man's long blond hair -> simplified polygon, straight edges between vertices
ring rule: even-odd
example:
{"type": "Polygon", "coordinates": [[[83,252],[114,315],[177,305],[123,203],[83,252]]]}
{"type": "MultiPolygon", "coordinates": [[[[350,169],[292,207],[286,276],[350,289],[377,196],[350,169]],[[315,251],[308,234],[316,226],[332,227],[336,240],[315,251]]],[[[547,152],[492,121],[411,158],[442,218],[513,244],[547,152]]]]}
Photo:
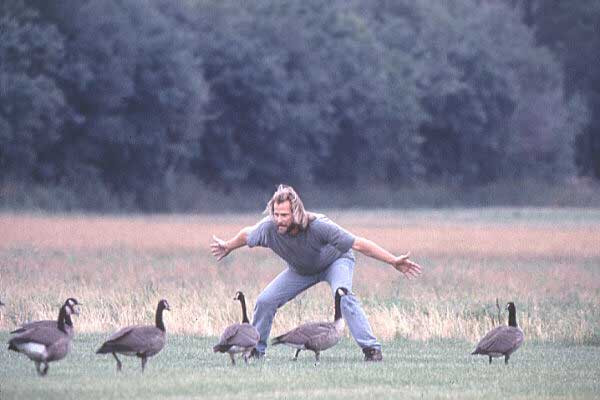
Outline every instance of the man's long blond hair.
{"type": "Polygon", "coordinates": [[[264,213],[274,217],[274,205],[289,201],[291,205],[292,223],[299,229],[303,231],[308,227],[308,224],[316,217],[311,213],[306,211],[302,201],[297,193],[291,186],[280,184],[268,203],[264,213]]]}

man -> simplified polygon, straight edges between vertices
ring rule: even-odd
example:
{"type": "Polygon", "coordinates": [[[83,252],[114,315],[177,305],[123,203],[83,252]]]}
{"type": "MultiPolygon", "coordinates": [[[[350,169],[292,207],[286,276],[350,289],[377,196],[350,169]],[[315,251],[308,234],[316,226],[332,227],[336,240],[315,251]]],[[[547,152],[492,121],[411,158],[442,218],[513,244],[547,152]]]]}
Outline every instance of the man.
{"type": "MultiPolygon", "coordinates": [[[[328,281],[334,294],[337,287],[345,287],[351,290],[355,259],[353,250],[389,264],[409,278],[413,278],[421,274],[421,266],[409,260],[409,253],[399,256],[395,256],[370,240],[354,235],[343,229],[324,216],[305,211],[302,201],[291,186],[280,185],[268,203],[265,212],[268,216],[255,225],[243,228],[231,239],[226,241],[213,236],[213,241],[210,246],[212,253],[219,261],[232,251],[246,245],[251,248],[257,246],[270,248],[287,263],[287,268],[274,279],[257,298],[252,323],[260,333],[260,340],[253,355],[260,358],[265,352],[273,319],[277,310],[304,290],[322,281],[328,281]]],[[[342,298],[342,313],[353,337],[363,351],[366,361],[382,361],[381,345],[374,336],[369,323],[359,301],[351,294],[342,298]]]]}

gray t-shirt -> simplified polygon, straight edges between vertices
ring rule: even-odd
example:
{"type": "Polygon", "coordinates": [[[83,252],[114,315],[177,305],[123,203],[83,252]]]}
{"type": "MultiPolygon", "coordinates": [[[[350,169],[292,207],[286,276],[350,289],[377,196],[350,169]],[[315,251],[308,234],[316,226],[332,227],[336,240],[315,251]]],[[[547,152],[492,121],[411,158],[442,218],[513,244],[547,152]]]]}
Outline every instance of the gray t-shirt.
{"type": "Polygon", "coordinates": [[[302,275],[311,275],[322,271],[339,258],[348,258],[354,260],[354,255],[351,249],[355,240],[355,236],[337,225],[323,215],[315,214],[316,218],[310,222],[306,230],[294,235],[278,233],[276,224],[269,215],[254,226],[247,239],[247,246],[252,247],[258,246],[269,248],[286,261],[290,268],[302,275]]]}

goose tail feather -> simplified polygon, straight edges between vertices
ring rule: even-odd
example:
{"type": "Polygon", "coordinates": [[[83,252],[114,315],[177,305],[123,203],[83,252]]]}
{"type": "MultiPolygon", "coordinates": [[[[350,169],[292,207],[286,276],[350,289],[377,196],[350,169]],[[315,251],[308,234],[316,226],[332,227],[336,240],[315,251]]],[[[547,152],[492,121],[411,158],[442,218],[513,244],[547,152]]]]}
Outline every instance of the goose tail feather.
{"type": "Polygon", "coordinates": [[[274,338],[271,340],[271,345],[275,346],[276,345],[284,344],[285,342],[283,338],[283,336],[279,336],[274,338]]]}
{"type": "Polygon", "coordinates": [[[218,344],[213,347],[213,352],[217,353],[218,352],[227,352],[231,347],[231,345],[228,345],[218,344]]]}

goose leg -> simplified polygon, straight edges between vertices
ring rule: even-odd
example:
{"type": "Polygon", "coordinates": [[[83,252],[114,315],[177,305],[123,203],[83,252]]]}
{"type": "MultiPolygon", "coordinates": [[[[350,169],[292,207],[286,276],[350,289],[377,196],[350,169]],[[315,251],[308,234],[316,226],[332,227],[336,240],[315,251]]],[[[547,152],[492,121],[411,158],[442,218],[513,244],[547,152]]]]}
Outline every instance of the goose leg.
{"type": "Polygon", "coordinates": [[[141,361],[142,373],[144,372],[146,363],[147,362],[147,358],[144,354],[141,358],[141,361]]]}
{"type": "Polygon", "coordinates": [[[319,364],[320,360],[320,352],[316,351],[315,352],[315,357],[316,361],[315,362],[315,366],[317,366],[319,364]]]}
{"type": "Polygon", "coordinates": [[[297,361],[299,353],[301,352],[301,349],[297,349],[295,355],[293,359],[293,361],[297,361]]]}
{"type": "Polygon", "coordinates": [[[235,365],[235,360],[234,355],[233,353],[229,353],[231,360],[231,364],[234,365],[235,365]]]}
{"type": "Polygon", "coordinates": [[[113,352],[112,354],[115,359],[117,363],[117,371],[120,372],[122,368],[122,364],[118,357],[117,357],[116,353],[113,352]]]}
{"type": "Polygon", "coordinates": [[[505,355],[505,363],[507,366],[508,362],[510,356],[509,355],[505,355]]]}
{"type": "Polygon", "coordinates": [[[39,374],[37,375],[43,376],[43,374],[41,370],[40,369],[40,362],[38,361],[34,361],[37,373],[39,374]]]}
{"type": "Polygon", "coordinates": [[[42,370],[42,374],[40,375],[45,376],[47,373],[49,368],[49,364],[46,362],[44,362],[44,368],[42,370]]]}
{"type": "Polygon", "coordinates": [[[493,363],[492,362],[492,356],[489,356],[489,364],[493,363]]]}

